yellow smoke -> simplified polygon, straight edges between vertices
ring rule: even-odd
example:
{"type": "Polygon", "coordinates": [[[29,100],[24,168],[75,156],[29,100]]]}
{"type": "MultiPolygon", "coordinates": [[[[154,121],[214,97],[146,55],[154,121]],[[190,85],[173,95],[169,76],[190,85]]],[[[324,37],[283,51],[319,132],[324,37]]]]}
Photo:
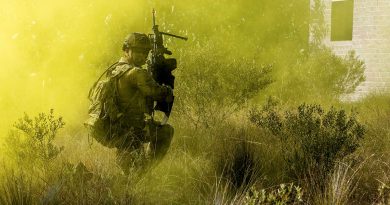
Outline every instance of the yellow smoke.
{"type": "Polygon", "coordinates": [[[34,114],[38,112],[46,112],[53,107],[55,113],[63,116],[68,125],[81,125],[87,114],[88,103],[87,96],[88,89],[105,67],[119,58],[120,54],[121,43],[126,33],[134,31],[149,32],[151,25],[145,19],[145,15],[150,15],[153,3],[141,0],[91,1],[70,0],[66,1],[36,0],[17,0],[13,1],[0,0],[0,108],[1,112],[0,119],[0,139],[4,138],[13,122],[23,116],[23,112],[34,114]]]}
{"type": "MultiPolygon", "coordinates": [[[[218,50],[226,50],[229,54],[222,61],[234,61],[235,57],[248,56],[255,58],[258,62],[266,64],[277,62],[276,68],[291,64],[306,44],[305,36],[308,32],[302,22],[307,22],[308,8],[307,0],[300,0],[287,4],[282,0],[247,1],[227,0],[201,0],[197,1],[185,0],[123,0],[109,1],[97,0],[93,1],[79,0],[58,1],[42,0],[0,0],[0,139],[4,137],[12,124],[26,112],[32,115],[38,112],[46,112],[52,108],[65,119],[67,128],[74,126],[80,127],[87,116],[88,101],[87,94],[90,87],[100,74],[120,57],[123,39],[128,33],[136,31],[151,33],[151,8],[157,9],[157,21],[161,30],[189,37],[189,42],[167,39],[170,49],[179,55],[183,50],[202,48],[209,43],[216,45],[218,50]],[[293,30],[295,35],[290,35],[293,30]],[[294,39],[302,39],[302,42],[294,39]]],[[[179,63],[186,60],[179,58],[179,63]]]]}

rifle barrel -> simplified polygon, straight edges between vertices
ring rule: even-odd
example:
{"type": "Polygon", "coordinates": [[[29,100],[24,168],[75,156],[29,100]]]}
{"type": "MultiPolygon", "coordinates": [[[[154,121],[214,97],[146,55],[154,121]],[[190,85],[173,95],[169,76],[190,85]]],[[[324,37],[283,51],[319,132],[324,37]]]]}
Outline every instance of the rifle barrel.
{"type": "Polygon", "coordinates": [[[161,34],[173,37],[178,38],[184,40],[188,40],[188,38],[186,37],[184,37],[172,34],[164,32],[160,32],[161,34]]]}
{"type": "Polygon", "coordinates": [[[155,23],[155,14],[156,12],[154,8],[153,8],[152,12],[153,20],[153,26],[157,25],[155,23]]]}

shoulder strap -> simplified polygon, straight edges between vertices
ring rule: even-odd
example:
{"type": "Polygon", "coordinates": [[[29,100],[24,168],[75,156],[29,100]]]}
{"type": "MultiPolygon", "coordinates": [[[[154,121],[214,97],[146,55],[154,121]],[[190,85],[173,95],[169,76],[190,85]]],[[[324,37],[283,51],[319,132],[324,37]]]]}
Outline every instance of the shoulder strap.
{"type": "Polygon", "coordinates": [[[115,62],[115,63],[109,66],[100,76],[95,82],[91,88],[90,89],[88,95],[88,99],[90,99],[91,95],[91,93],[93,89],[103,76],[110,70],[112,70],[113,67],[121,63],[119,62],[115,62]]]}
{"type": "Polygon", "coordinates": [[[118,79],[125,74],[125,73],[133,68],[134,67],[130,65],[130,64],[122,62],[120,62],[116,65],[118,66],[110,73],[109,72],[110,76],[106,76],[108,77],[118,79]]]}

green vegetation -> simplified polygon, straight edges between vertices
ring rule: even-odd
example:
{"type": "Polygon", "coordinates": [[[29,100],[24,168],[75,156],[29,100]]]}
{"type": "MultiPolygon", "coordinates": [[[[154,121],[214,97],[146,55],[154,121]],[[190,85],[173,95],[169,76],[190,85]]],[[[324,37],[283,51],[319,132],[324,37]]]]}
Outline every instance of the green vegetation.
{"type": "Polygon", "coordinates": [[[277,139],[281,141],[281,149],[285,162],[287,175],[293,180],[298,180],[301,184],[305,184],[305,189],[317,189],[321,192],[325,192],[329,180],[336,163],[356,151],[365,132],[363,125],[358,122],[354,113],[349,116],[342,110],[337,110],[333,107],[326,113],[320,105],[310,105],[302,104],[296,110],[288,111],[282,113],[278,109],[274,102],[270,99],[268,103],[260,110],[252,110],[250,117],[251,121],[260,127],[264,128],[272,133],[277,139]]]}
{"type": "Polygon", "coordinates": [[[281,184],[279,188],[268,193],[263,188],[260,192],[252,188],[247,193],[244,203],[248,205],[253,205],[262,204],[266,205],[273,204],[302,204],[302,195],[301,188],[297,187],[292,184],[281,184]]]}
{"type": "Polygon", "coordinates": [[[358,102],[343,102],[339,99],[345,94],[352,93],[364,79],[364,64],[353,51],[344,57],[337,56],[320,43],[326,32],[323,25],[323,6],[316,0],[310,11],[309,1],[253,0],[242,2],[227,0],[218,1],[204,0],[193,2],[168,0],[160,3],[149,1],[136,2],[120,1],[115,5],[98,2],[89,4],[77,1],[56,5],[48,4],[31,7],[32,2],[16,6],[10,2],[11,12],[29,14],[20,21],[14,21],[9,13],[1,23],[14,38],[13,44],[5,40],[4,65],[19,74],[10,81],[3,81],[10,71],[1,69],[0,80],[4,83],[0,105],[5,113],[1,120],[9,125],[16,122],[8,134],[1,129],[4,154],[1,160],[4,171],[0,171],[0,204],[7,204],[376,204],[388,204],[390,180],[390,96],[370,96],[358,102]],[[89,87],[106,66],[119,58],[122,38],[131,31],[150,31],[150,9],[156,7],[158,22],[162,30],[188,36],[190,40],[186,43],[166,39],[167,46],[172,50],[179,63],[176,72],[175,103],[170,120],[175,129],[174,139],[166,157],[147,171],[134,167],[127,177],[115,162],[115,150],[104,147],[90,138],[82,126],[88,106],[86,96],[89,87]],[[51,106],[65,119],[55,116],[53,111],[41,113],[51,106]],[[22,110],[27,110],[27,114],[19,120],[22,110]],[[31,41],[31,35],[35,35],[37,40],[31,41]],[[309,29],[313,35],[309,42],[309,29]],[[21,95],[25,101],[19,103],[21,95]]]}
{"type": "Polygon", "coordinates": [[[17,129],[11,130],[8,138],[6,138],[7,152],[19,166],[24,166],[24,168],[31,169],[35,168],[42,169],[47,168],[48,164],[52,161],[59,155],[63,148],[56,145],[53,142],[59,129],[63,128],[65,124],[62,120],[62,118],[55,119],[53,111],[52,109],[48,114],[42,113],[32,119],[26,114],[13,126],[17,129]]]}

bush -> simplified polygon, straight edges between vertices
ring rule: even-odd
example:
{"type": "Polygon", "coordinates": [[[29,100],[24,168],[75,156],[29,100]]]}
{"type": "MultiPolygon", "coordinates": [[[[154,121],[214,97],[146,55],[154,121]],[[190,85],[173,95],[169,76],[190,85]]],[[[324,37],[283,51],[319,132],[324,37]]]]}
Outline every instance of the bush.
{"type": "Polygon", "coordinates": [[[343,94],[347,94],[352,93],[359,84],[365,80],[364,74],[365,66],[364,62],[359,59],[354,51],[350,51],[345,57],[340,57],[335,54],[328,48],[320,47],[312,52],[304,62],[299,62],[295,68],[302,74],[304,74],[301,79],[305,82],[308,91],[313,94],[316,92],[321,95],[326,95],[338,98],[343,94]]]}
{"type": "Polygon", "coordinates": [[[283,142],[283,150],[289,176],[302,180],[309,180],[311,187],[318,186],[322,191],[326,183],[327,176],[332,170],[337,160],[340,160],[354,152],[359,146],[359,142],[363,137],[365,133],[365,127],[357,121],[355,111],[348,116],[344,110],[338,110],[333,107],[327,112],[319,105],[310,105],[302,104],[295,110],[290,110],[285,112],[281,112],[276,103],[271,98],[266,105],[261,110],[257,109],[253,109],[250,113],[250,119],[256,125],[269,131],[276,137],[283,142]]]}
{"type": "Polygon", "coordinates": [[[296,186],[292,183],[288,184],[282,184],[276,189],[267,192],[265,189],[263,189],[259,191],[257,190],[253,187],[251,187],[249,191],[246,192],[244,203],[246,205],[271,205],[278,204],[276,205],[297,204],[303,204],[302,196],[303,194],[301,188],[298,186],[296,186]]]}
{"type": "Polygon", "coordinates": [[[53,109],[48,114],[44,113],[39,113],[36,117],[32,118],[26,114],[14,124],[15,129],[11,131],[9,136],[6,139],[7,152],[11,157],[19,166],[24,165],[31,167],[36,167],[42,170],[46,169],[49,162],[50,162],[58,156],[63,149],[63,147],[59,147],[53,144],[59,129],[63,128],[65,124],[61,117],[55,118],[53,109]]]}
{"type": "Polygon", "coordinates": [[[307,102],[327,102],[329,101],[338,102],[343,95],[353,93],[357,86],[365,80],[364,74],[365,66],[364,62],[360,60],[353,51],[349,52],[345,57],[341,57],[334,54],[329,48],[323,47],[319,47],[312,51],[306,56],[302,56],[295,64],[289,65],[281,70],[277,70],[278,73],[275,79],[276,83],[267,90],[267,95],[276,96],[285,102],[290,103],[306,101],[307,102]]]}
{"type": "Polygon", "coordinates": [[[188,48],[189,52],[183,52],[180,57],[182,63],[176,74],[177,78],[177,85],[175,91],[178,97],[175,106],[175,110],[178,114],[177,116],[193,123],[194,127],[203,126],[207,128],[219,123],[223,119],[236,111],[246,102],[271,83],[270,75],[271,65],[262,65],[253,58],[245,57],[232,56],[229,50],[234,50],[234,48],[220,48],[217,42],[208,42],[204,45],[197,45],[192,48],[188,48]]]}

